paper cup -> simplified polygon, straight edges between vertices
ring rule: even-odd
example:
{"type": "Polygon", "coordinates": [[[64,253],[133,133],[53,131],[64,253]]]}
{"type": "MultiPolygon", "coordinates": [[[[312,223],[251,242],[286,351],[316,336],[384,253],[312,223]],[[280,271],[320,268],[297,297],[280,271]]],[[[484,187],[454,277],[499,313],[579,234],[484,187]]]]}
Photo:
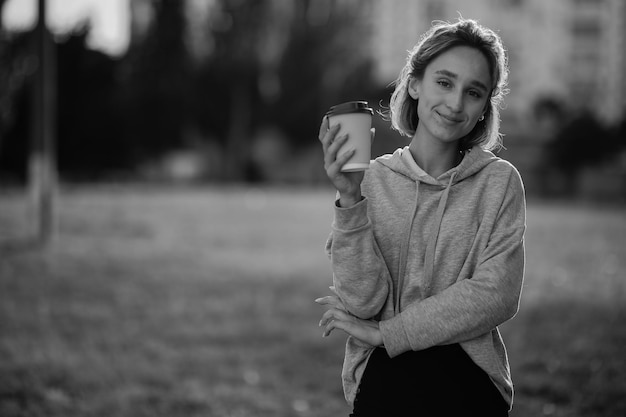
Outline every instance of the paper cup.
{"type": "Polygon", "coordinates": [[[341,169],[342,172],[349,172],[362,171],[369,168],[371,156],[371,127],[373,111],[368,105],[367,101],[352,101],[331,107],[326,114],[329,121],[329,128],[339,123],[341,126],[336,138],[347,133],[348,139],[338,151],[338,157],[350,149],[354,148],[356,152],[341,169]]]}

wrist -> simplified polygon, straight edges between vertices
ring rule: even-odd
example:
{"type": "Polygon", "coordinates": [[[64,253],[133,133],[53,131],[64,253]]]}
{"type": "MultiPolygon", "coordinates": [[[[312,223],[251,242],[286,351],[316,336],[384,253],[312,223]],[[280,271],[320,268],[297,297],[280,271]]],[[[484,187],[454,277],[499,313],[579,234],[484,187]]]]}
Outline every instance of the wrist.
{"type": "Polygon", "coordinates": [[[362,200],[362,196],[360,192],[360,190],[358,193],[352,194],[340,194],[339,199],[339,206],[342,208],[348,208],[353,206],[362,200]]]}

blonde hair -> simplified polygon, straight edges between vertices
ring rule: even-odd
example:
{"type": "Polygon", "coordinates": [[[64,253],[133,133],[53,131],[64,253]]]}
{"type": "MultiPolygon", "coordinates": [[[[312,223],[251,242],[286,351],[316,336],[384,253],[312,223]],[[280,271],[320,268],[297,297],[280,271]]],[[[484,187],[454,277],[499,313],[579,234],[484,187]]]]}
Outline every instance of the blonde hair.
{"type": "Polygon", "coordinates": [[[478,122],[472,131],[459,141],[460,150],[465,150],[477,145],[485,149],[492,150],[502,146],[499,109],[507,92],[508,68],[504,47],[499,36],[492,30],[480,25],[474,20],[460,18],[456,23],[443,22],[435,22],[429,31],[424,34],[418,43],[410,52],[405,65],[395,83],[395,90],[391,96],[389,110],[386,117],[391,120],[392,127],[405,136],[414,136],[419,121],[417,114],[417,101],[408,94],[408,84],[411,78],[423,79],[426,67],[439,55],[454,47],[465,46],[474,48],[483,53],[488,63],[492,82],[489,100],[484,115],[484,120],[478,122]]]}

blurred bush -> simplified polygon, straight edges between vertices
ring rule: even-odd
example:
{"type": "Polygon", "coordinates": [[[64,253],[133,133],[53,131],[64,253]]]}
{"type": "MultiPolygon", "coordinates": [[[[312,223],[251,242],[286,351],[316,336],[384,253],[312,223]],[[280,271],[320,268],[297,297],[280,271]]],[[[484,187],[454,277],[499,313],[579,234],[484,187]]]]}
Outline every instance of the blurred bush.
{"type": "Polygon", "coordinates": [[[559,185],[550,192],[559,191],[567,195],[582,194],[589,197],[602,198],[613,195],[623,202],[626,195],[626,124],[623,119],[621,123],[613,126],[608,126],[602,123],[589,112],[583,112],[564,122],[547,147],[547,155],[551,165],[548,171],[552,173],[553,183],[559,185]]]}

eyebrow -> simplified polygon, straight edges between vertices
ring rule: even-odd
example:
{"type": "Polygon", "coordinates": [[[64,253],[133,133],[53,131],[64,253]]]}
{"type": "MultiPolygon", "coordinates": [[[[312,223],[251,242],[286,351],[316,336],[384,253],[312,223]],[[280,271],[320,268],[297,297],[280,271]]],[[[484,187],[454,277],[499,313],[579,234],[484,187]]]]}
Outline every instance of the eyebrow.
{"type": "MultiPolygon", "coordinates": [[[[441,70],[435,71],[435,74],[443,75],[449,77],[453,79],[457,79],[458,75],[448,70],[443,69],[441,70]]],[[[489,91],[489,88],[483,83],[477,80],[472,80],[469,84],[484,90],[485,92],[489,91]]]]}

